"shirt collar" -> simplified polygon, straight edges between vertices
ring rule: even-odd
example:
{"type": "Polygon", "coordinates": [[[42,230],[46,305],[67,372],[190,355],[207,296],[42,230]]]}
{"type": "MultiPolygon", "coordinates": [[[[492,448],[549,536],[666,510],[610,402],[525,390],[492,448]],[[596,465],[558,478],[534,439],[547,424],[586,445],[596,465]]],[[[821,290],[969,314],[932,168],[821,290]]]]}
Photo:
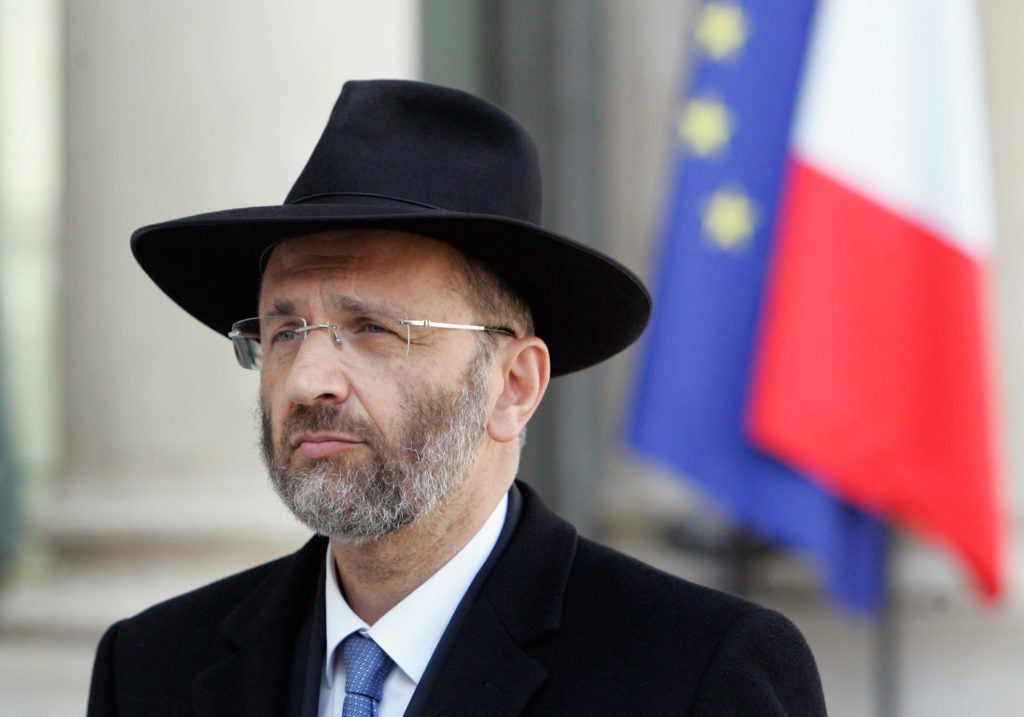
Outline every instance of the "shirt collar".
{"type": "Polygon", "coordinates": [[[356,630],[371,637],[413,682],[418,683],[450,620],[466,591],[494,548],[506,517],[508,498],[506,494],[474,537],[450,560],[426,581],[378,620],[373,626],[369,626],[353,612],[342,594],[334,567],[331,550],[328,546],[325,591],[326,652],[324,666],[327,685],[333,686],[335,656],[343,639],[356,630]]]}

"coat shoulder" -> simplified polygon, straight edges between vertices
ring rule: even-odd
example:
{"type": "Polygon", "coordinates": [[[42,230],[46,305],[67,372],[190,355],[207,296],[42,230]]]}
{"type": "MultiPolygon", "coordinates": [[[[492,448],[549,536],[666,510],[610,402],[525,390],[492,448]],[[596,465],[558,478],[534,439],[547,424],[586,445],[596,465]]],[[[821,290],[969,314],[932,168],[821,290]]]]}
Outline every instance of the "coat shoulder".
{"type": "Polygon", "coordinates": [[[573,694],[577,705],[592,695],[601,695],[600,704],[591,704],[595,715],[613,703],[638,714],[745,715],[825,715],[825,704],[819,676],[811,650],[798,628],[782,614],[731,594],[693,583],[588,539],[578,537],[564,585],[560,628],[531,649],[548,668],[548,683],[536,703],[566,714],[573,713],[561,696],[573,694]],[[635,691],[635,685],[645,685],[642,692],[635,691]]]}
{"type": "Polygon", "coordinates": [[[119,623],[121,634],[136,633],[142,634],[154,631],[164,636],[176,629],[192,627],[203,629],[216,626],[258,586],[292,559],[292,554],[241,571],[158,603],[119,623]]]}
{"type": "Polygon", "coordinates": [[[89,715],[128,714],[184,714],[190,711],[194,680],[207,669],[234,654],[247,635],[281,632],[281,644],[293,632],[311,603],[310,596],[315,588],[317,571],[323,563],[326,547],[322,539],[314,539],[296,553],[238,573],[155,605],[110,627],[98,646],[93,671],[89,702],[89,715]]]}
{"type": "Polygon", "coordinates": [[[580,537],[569,582],[574,592],[596,594],[602,596],[593,607],[597,613],[621,618],[628,614],[631,621],[638,621],[657,629],[669,623],[699,624],[713,633],[741,616],[751,614],[776,614],[743,598],[684,579],[602,544],[580,537]]]}

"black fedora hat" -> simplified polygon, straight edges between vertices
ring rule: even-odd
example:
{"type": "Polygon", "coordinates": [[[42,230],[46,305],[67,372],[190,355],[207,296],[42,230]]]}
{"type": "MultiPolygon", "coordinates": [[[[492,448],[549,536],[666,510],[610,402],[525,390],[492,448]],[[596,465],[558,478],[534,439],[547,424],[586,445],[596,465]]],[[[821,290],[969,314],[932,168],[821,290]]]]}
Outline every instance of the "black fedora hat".
{"type": "Polygon", "coordinates": [[[484,262],[531,306],[537,333],[551,350],[553,376],[588,367],[624,349],[643,332],[652,304],[646,288],[630,271],[603,254],[540,226],[541,182],[536,147],[525,129],[503,109],[465,92],[426,83],[399,80],[347,81],[310,159],[282,205],[252,207],[207,213],[143,227],[132,233],[132,253],[153,281],[191,315],[225,336],[234,321],[256,314],[261,273],[260,260],[267,248],[288,237],[341,228],[385,228],[437,238],[484,262]]]}

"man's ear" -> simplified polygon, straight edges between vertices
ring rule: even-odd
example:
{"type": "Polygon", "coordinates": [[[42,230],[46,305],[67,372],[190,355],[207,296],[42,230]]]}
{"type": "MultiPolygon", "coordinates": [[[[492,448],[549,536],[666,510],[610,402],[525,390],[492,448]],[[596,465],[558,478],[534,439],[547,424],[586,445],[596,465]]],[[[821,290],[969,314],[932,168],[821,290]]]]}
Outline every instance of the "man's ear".
{"type": "Polygon", "coordinates": [[[506,343],[495,352],[495,366],[500,369],[502,382],[501,389],[489,416],[487,427],[488,435],[497,442],[506,442],[517,440],[520,432],[538,407],[550,380],[550,356],[546,344],[538,337],[526,337],[506,343]]]}

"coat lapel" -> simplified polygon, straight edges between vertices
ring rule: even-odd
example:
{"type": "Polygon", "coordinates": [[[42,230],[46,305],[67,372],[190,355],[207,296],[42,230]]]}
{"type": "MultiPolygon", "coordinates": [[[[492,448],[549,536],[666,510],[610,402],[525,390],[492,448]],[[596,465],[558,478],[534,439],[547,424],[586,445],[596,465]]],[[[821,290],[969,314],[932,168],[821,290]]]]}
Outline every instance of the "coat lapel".
{"type": "Polygon", "coordinates": [[[478,594],[469,596],[465,619],[456,627],[449,650],[432,684],[422,684],[429,692],[413,702],[407,714],[434,717],[474,714],[519,715],[547,676],[547,670],[530,655],[527,648],[532,642],[559,629],[562,615],[562,597],[576,549],[577,535],[572,527],[548,511],[528,487],[521,485],[522,513],[505,548],[497,558],[478,594]]]}
{"type": "Polygon", "coordinates": [[[234,715],[253,717],[290,714],[297,703],[290,692],[303,689],[310,666],[311,640],[317,639],[309,628],[317,601],[315,591],[322,581],[317,579],[325,561],[326,539],[314,538],[299,551],[279,564],[221,624],[221,631],[231,647],[224,658],[199,675],[192,684],[196,715],[226,717],[234,715]]]}
{"type": "MultiPolygon", "coordinates": [[[[454,629],[430,681],[421,685],[407,714],[435,717],[475,714],[520,715],[547,677],[547,670],[531,656],[528,649],[532,642],[560,629],[563,596],[578,540],[574,528],[548,511],[528,487],[520,486],[522,497],[521,515],[478,590],[467,595],[463,616],[454,629]]],[[[283,562],[221,623],[221,630],[229,645],[224,658],[199,675],[192,685],[196,714],[204,717],[273,716],[295,713],[295,692],[310,688],[309,671],[320,666],[312,659],[311,640],[324,639],[307,628],[311,624],[326,548],[326,539],[316,538],[283,562]]]]}

